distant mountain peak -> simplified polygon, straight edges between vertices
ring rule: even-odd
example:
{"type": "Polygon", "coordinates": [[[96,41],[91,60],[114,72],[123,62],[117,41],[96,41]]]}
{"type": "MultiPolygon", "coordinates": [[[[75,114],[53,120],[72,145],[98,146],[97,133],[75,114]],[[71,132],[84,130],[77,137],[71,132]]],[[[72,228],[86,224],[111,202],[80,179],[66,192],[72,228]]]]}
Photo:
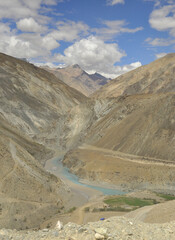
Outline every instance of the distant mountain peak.
{"type": "Polygon", "coordinates": [[[81,69],[81,67],[77,64],[72,65],[73,68],[77,68],[81,69]]]}
{"type": "Polygon", "coordinates": [[[93,74],[89,74],[84,70],[77,64],[73,64],[66,67],[53,69],[45,69],[51,72],[61,80],[70,86],[76,89],[81,92],[86,96],[88,96],[90,95],[99,89],[100,87],[108,82],[108,79],[103,76],[97,72],[93,74]]]}

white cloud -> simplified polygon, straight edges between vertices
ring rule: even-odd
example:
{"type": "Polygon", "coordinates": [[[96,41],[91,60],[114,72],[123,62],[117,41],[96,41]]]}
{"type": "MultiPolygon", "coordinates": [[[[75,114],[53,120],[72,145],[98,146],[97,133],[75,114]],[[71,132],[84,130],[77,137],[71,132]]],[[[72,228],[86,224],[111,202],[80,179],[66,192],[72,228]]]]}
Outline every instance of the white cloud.
{"type": "Polygon", "coordinates": [[[164,31],[168,30],[175,29],[175,5],[167,5],[153,11],[150,16],[149,22],[152,28],[153,28],[159,31],[164,31]],[[167,16],[170,14],[172,14],[172,16],[167,16]]]}
{"type": "Polygon", "coordinates": [[[88,34],[89,26],[82,22],[67,21],[65,22],[63,21],[59,21],[61,22],[57,22],[57,30],[53,30],[49,35],[57,40],[62,40],[70,42],[77,39],[81,36],[84,36],[88,34]]]}
{"type": "Polygon", "coordinates": [[[107,76],[107,75],[111,74],[111,70],[115,69],[114,68],[114,63],[119,62],[122,57],[126,55],[123,51],[119,49],[118,45],[115,43],[112,44],[106,43],[100,39],[96,37],[92,36],[89,37],[78,41],[69,47],[64,51],[64,55],[59,55],[55,56],[55,60],[66,63],[68,65],[70,65],[78,63],[85,71],[90,72],[97,72],[102,73],[107,76]]]}
{"type": "Polygon", "coordinates": [[[156,58],[158,59],[163,57],[167,55],[167,53],[163,53],[165,52],[156,54],[156,58]]]}
{"type": "Polygon", "coordinates": [[[32,18],[24,18],[26,19],[22,19],[16,23],[18,29],[19,29],[24,32],[42,32],[44,29],[44,27],[40,25],[32,18]]]}
{"type": "Polygon", "coordinates": [[[25,0],[0,0],[0,19],[5,18],[14,19],[18,20],[22,18],[27,18],[32,17],[36,19],[36,18],[41,22],[45,20],[45,23],[47,19],[49,18],[43,15],[39,14],[39,9],[41,12],[42,8],[42,4],[53,5],[57,3],[57,0],[29,0],[31,1],[25,0]]]}
{"type": "Polygon", "coordinates": [[[41,1],[42,0],[34,0],[30,1],[18,0],[0,0],[0,18],[9,18],[18,19],[31,16],[35,16],[37,15],[37,11],[35,11],[39,8],[41,1]]]}
{"type": "Polygon", "coordinates": [[[113,6],[114,5],[119,4],[123,4],[126,2],[123,0],[107,0],[107,5],[113,6]]]}
{"type": "MultiPolygon", "coordinates": [[[[115,78],[127,72],[135,69],[141,66],[142,66],[141,62],[137,61],[139,62],[135,62],[127,65],[121,66],[113,66],[113,68],[111,70],[111,74],[107,74],[106,76],[111,78],[115,78]]],[[[104,75],[105,77],[105,72],[104,75]]]]}
{"type": "Polygon", "coordinates": [[[51,50],[56,48],[60,46],[60,45],[55,39],[50,36],[45,36],[44,38],[43,36],[41,43],[42,41],[42,46],[46,48],[47,50],[51,50]]]}
{"type": "Polygon", "coordinates": [[[139,27],[131,29],[126,27],[124,27],[128,24],[123,20],[116,20],[112,21],[104,21],[101,23],[107,27],[101,28],[97,28],[92,30],[99,36],[99,37],[105,40],[112,39],[118,34],[123,33],[134,33],[143,29],[143,27],[139,27]]]}
{"type": "Polygon", "coordinates": [[[154,38],[147,38],[145,41],[149,43],[150,45],[155,46],[160,46],[158,47],[165,46],[169,46],[175,43],[175,40],[174,39],[170,39],[158,38],[152,39],[154,38]]]}
{"type": "Polygon", "coordinates": [[[153,11],[150,15],[149,22],[151,27],[157,30],[158,31],[167,31],[170,37],[166,39],[164,38],[154,38],[156,39],[151,38],[147,38],[146,40],[150,45],[155,46],[169,46],[175,43],[175,38],[174,40],[175,34],[175,4],[172,4],[172,1],[170,0],[165,3],[169,3],[171,5],[168,5],[160,6],[161,3],[161,1],[159,1],[160,4],[158,5],[159,7],[154,10],[153,11]]]}
{"type": "MultiPolygon", "coordinates": [[[[18,58],[26,58],[33,61],[40,61],[54,67],[53,62],[61,62],[66,65],[78,63],[82,68],[89,72],[98,72],[109,77],[115,77],[140,65],[140,63],[132,63],[123,67],[115,66],[117,62],[119,62],[122,57],[126,55],[124,51],[120,49],[117,43],[104,43],[105,40],[113,39],[118,33],[134,33],[143,29],[141,27],[133,28],[126,28],[127,23],[123,20],[111,21],[105,21],[102,23],[104,27],[100,29],[90,29],[88,25],[79,21],[78,22],[66,20],[55,22],[50,15],[55,14],[53,8],[49,8],[48,5],[53,6],[65,0],[4,0],[0,0],[0,20],[7,19],[7,24],[0,22],[0,51],[18,58]],[[62,41],[73,44],[66,49],[65,48],[64,55],[58,54],[53,55],[52,50],[56,50],[60,45],[62,41]],[[87,36],[95,32],[97,36],[87,36]],[[47,14],[47,13],[52,10],[52,14],[47,14]]],[[[108,0],[108,4],[113,5],[120,3],[124,3],[124,0],[108,0]]]]}
{"type": "Polygon", "coordinates": [[[38,55],[38,51],[33,48],[30,42],[19,39],[15,36],[5,36],[7,37],[2,37],[0,41],[0,52],[3,52],[9,55],[10,55],[21,58],[30,58],[31,56],[36,57],[38,55]]]}
{"type": "Polygon", "coordinates": [[[28,58],[28,59],[32,58],[36,58],[40,57],[44,59],[48,59],[51,55],[50,51],[55,48],[59,47],[59,43],[54,39],[49,36],[49,38],[47,35],[43,37],[39,34],[33,33],[34,34],[30,33],[25,34],[15,35],[9,31],[8,33],[1,32],[1,24],[0,27],[0,31],[1,35],[0,42],[0,52],[2,52],[15,57],[22,58],[28,58]]]}

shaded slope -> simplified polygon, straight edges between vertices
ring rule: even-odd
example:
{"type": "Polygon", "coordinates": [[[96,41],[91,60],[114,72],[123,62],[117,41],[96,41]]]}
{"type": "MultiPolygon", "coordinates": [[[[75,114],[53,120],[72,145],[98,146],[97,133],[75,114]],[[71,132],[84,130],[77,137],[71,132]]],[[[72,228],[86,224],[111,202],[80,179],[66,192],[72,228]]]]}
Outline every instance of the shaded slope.
{"type": "Polygon", "coordinates": [[[66,148],[64,141],[67,133],[71,131],[65,124],[65,119],[71,109],[81,102],[86,101],[86,97],[74,89],[68,86],[58,79],[52,74],[42,69],[38,68],[33,65],[6,55],[0,53],[0,96],[1,94],[0,103],[1,107],[0,112],[3,119],[13,126],[17,127],[21,132],[27,136],[32,137],[36,141],[52,148],[58,147],[62,148],[66,148]]]}
{"type": "Polygon", "coordinates": [[[76,89],[81,92],[85,95],[88,96],[104,85],[108,82],[108,79],[101,75],[97,73],[93,74],[89,74],[82,70],[79,65],[76,64],[74,65],[63,68],[60,68],[54,69],[47,67],[45,67],[43,68],[52,73],[57,77],[67,84],[75,89],[76,89]]]}
{"type": "Polygon", "coordinates": [[[43,167],[45,161],[49,159],[54,155],[56,151],[66,149],[72,144],[77,144],[78,140],[72,143],[70,138],[70,143],[67,147],[68,139],[69,134],[74,138],[73,130],[76,128],[66,125],[71,111],[81,102],[86,102],[87,98],[82,94],[65,84],[50,73],[24,61],[8,56],[4,54],[0,54],[0,125],[0,161],[1,165],[0,172],[0,227],[21,229],[37,227],[44,221],[48,219],[59,211],[68,204],[71,198],[71,191],[63,184],[61,180],[45,171],[43,167]]]}

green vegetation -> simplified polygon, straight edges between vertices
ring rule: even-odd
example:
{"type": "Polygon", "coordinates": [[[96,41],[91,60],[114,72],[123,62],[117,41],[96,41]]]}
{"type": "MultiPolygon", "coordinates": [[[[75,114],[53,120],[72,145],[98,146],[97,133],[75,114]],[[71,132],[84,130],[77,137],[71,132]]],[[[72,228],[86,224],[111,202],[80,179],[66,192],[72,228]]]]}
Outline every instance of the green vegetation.
{"type": "Polygon", "coordinates": [[[141,207],[142,207],[159,203],[159,202],[154,199],[148,198],[146,198],[142,199],[133,197],[125,196],[119,196],[115,197],[106,198],[103,203],[107,204],[107,207],[101,208],[95,208],[94,207],[93,212],[110,211],[128,212],[135,210],[141,207]]]}
{"type": "Polygon", "coordinates": [[[87,212],[89,212],[90,208],[89,207],[85,207],[84,211],[87,212]]]}
{"type": "Polygon", "coordinates": [[[103,208],[94,208],[92,212],[100,212],[109,211],[124,212],[130,212],[132,210],[138,209],[136,208],[129,209],[127,208],[121,207],[117,206],[119,207],[115,207],[103,208]]]}
{"type": "Polygon", "coordinates": [[[156,195],[166,200],[166,201],[175,200],[175,196],[173,195],[160,193],[156,193],[156,195]]]}
{"type": "Polygon", "coordinates": [[[71,213],[76,210],[76,207],[74,207],[70,208],[67,212],[67,213],[71,213]]]}
{"type": "Polygon", "coordinates": [[[152,199],[142,199],[130,197],[123,196],[121,197],[115,197],[109,198],[103,201],[111,207],[116,206],[126,205],[130,206],[141,207],[149,205],[151,205],[155,204],[155,201],[152,199]]]}

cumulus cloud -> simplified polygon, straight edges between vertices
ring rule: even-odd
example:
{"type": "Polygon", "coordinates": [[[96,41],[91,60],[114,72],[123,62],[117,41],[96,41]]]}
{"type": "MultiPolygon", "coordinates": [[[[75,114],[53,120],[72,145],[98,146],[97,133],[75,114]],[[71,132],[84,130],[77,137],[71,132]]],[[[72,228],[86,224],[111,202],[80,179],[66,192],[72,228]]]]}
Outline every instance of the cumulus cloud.
{"type": "Polygon", "coordinates": [[[137,67],[140,66],[140,63],[134,63],[130,65],[128,65],[124,67],[117,67],[113,64],[120,61],[120,59],[124,56],[126,56],[125,52],[119,49],[118,45],[115,43],[106,43],[100,39],[94,36],[90,36],[90,37],[78,41],[69,47],[64,51],[64,55],[58,55],[54,56],[56,61],[67,63],[65,64],[70,65],[77,63],[86,71],[90,73],[98,72],[108,77],[115,77],[121,74],[137,67]]]}
{"type": "Polygon", "coordinates": [[[126,2],[123,0],[107,0],[107,5],[113,6],[114,5],[119,4],[123,4],[126,2]]]}
{"type": "Polygon", "coordinates": [[[153,46],[167,46],[171,45],[175,43],[174,36],[175,38],[175,5],[174,3],[173,5],[171,0],[166,2],[170,4],[171,5],[159,6],[158,8],[154,9],[150,16],[149,20],[150,26],[158,31],[167,31],[169,34],[170,38],[166,39],[162,38],[156,38],[154,39],[150,38],[146,39],[147,42],[153,46]]]}
{"type": "Polygon", "coordinates": [[[142,66],[141,62],[137,61],[139,62],[134,62],[130,64],[122,66],[113,66],[112,70],[111,68],[111,72],[109,75],[108,73],[107,76],[104,72],[104,76],[106,75],[107,77],[114,78],[115,78],[127,72],[135,69],[141,66],[142,66]]]}
{"type": "Polygon", "coordinates": [[[88,34],[89,27],[88,26],[88,25],[82,22],[66,21],[59,21],[61,22],[57,22],[56,27],[57,25],[57,29],[52,31],[49,35],[57,40],[62,40],[67,41],[69,42],[77,39],[81,36],[84,36],[88,34]]]}
{"type": "Polygon", "coordinates": [[[26,19],[22,19],[16,23],[18,29],[24,32],[42,32],[44,29],[44,27],[40,25],[32,18],[24,18],[26,19]]]}
{"type": "Polygon", "coordinates": [[[149,22],[152,28],[153,28],[159,31],[163,31],[170,30],[175,28],[175,5],[167,5],[153,11],[150,16],[149,22]],[[172,14],[172,16],[169,16],[169,14],[172,14]]]}
{"type": "Polygon", "coordinates": [[[18,35],[14,35],[10,30],[8,31],[8,27],[3,29],[8,32],[4,33],[4,32],[5,31],[1,32],[1,24],[0,26],[0,31],[1,35],[0,42],[0,52],[1,52],[20,58],[36,58],[41,57],[44,59],[46,59],[51,55],[50,50],[54,49],[59,46],[59,44],[56,40],[52,38],[47,36],[43,37],[39,34],[33,33],[22,34],[18,35]]]}
{"type": "Polygon", "coordinates": [[[37,11],[36,11],[39,7],[41,3],[41,0],[33,0],[29,1],[21,0],[12,0],[14,1],[8,0],[0,0],[0,18],[9,18],[18,19],[31,16],[35,16],[37,15],[37,11]]]}
{"type": "MultiPolygon", "coordinates": [[[[40,61],[49,64],[53,67],[53,62],[62,63],[68,65],[78,63],[82,68],[90,73],[98,72],[108,77],[113,78],[140,65],[139,61],[125,66],[116,66],[116,63],[119,62],[122,57],[126,55],[124,51],[120,49],[117,43],[107,43],[104,41],[113,39],[118,33],[134,33],[143,29],[142,27],[132,28],[128,28],[126,22],[122,20],[112,21],[103,21],[102,23],[104,27],[100,29],[91,29],[88,25],[83,22],[77,21],[77,22],[64,19],[64,21],[54,22],[52,17],[53,11],[53,6],[65,0],[32,0],[28,1],[24,0],[0,0],[0,32],[1,36],[0,41],[0,51],[18,58],[26,58],[32,61],[40,61]],[[57,54],[61,41],[68,42],[72,44],[65,50],[63,55],[57,54]],[[52,10],[52,14],[46,14],[52,10]],[[5,18],[7,23],[3,23],[5,18]],[[95,35],[88,36],[93,33],[95,35]],[[55,53],[53,57],[53,52],[55,53]]],[[[124,3],[124,0],[107,0],[108,4],[112,6],[119,3],[124,3]]]]}
{"type": "Polygon", "coordinates": [[[106,26],[103,28],[93,29],[94,32],[100,37],[105,40],[111,39],[118,34],[123,33],[135,33],[135,32],[143,30],[143,27],[139,27],[131,29],[126,27],[127,23],[123,20],[116,20],[112,21],[107,20],[102,22],[102,24],[106,26]]]}
{"type": "MultiPolygon", "coordinates": [[[[44,22],[46,23],[48,19],[48,17],[40,14],[38,13],[42,11],[42,8],[44,8],[43,4],[46,4],[52,6],[57,3],[57,0],[32,0],[28,1],[24,0],[0,0],[0,19],[6,18],[8,19],[12,19],[19,20],[19,19],[32,17],[33,18],[38,19],[38,21],[44,22]]],[[[49,7],[48,10],[49,12],[49,7]]]]}
{"type": "Polygon", "coordinates": [[[161,58],[167,55],[167,53],[166,53],[162,52],[164,53],[159,53],[155,55],[157,59],[161,58]]]}
{"type": "Polygon", "coordinates": [[[44,36],[46,37],[43,37],[41,42],[43,47],[44,47],[48,50],[51,50],[59,47],[60,45],[54,38],[48,35],[44,36]]]}

